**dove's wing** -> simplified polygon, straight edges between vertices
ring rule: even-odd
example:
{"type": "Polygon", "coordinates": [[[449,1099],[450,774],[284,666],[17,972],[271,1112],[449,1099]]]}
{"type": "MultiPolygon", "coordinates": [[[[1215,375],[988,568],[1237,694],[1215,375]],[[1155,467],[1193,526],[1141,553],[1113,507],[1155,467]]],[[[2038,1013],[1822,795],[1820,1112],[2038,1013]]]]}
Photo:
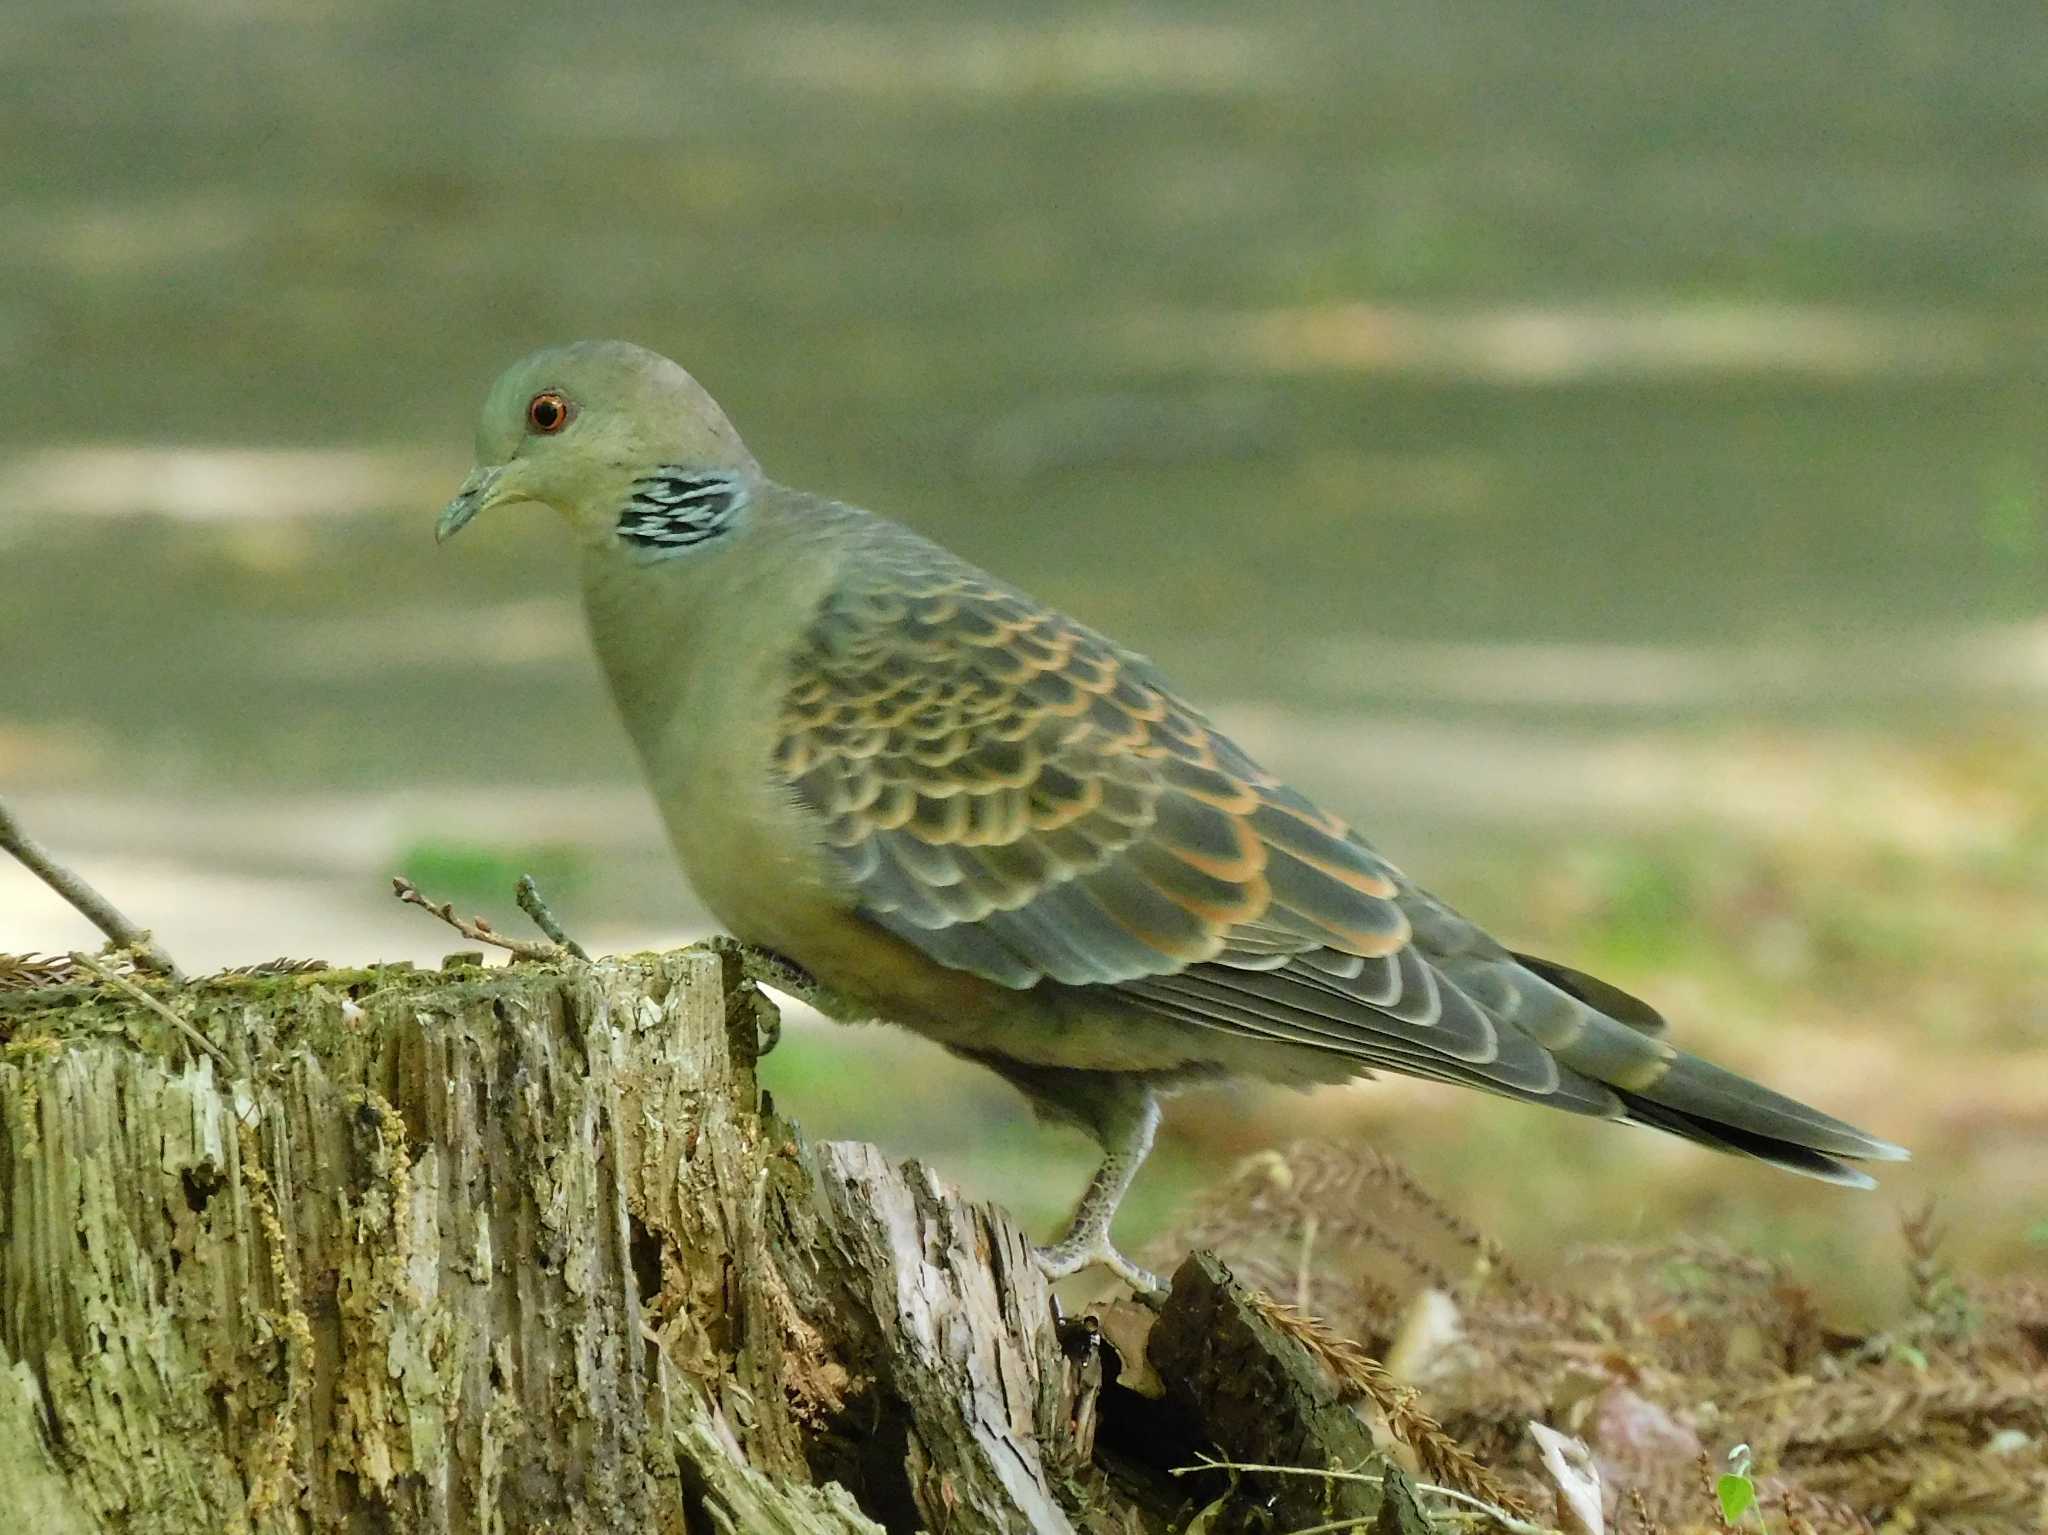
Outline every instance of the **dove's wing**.
{"type": "Polygon", "coordinates": [[[1151,664],[895,525],[877,521],[850,578],[828,599],[807,630],[783,712],[776,770],[823,825],[826,844],[858,895],[860,913],[941,963],[1010,987],[1109,987],[1138,1008],[1183,1023],[1346,1056],[1360,1063],[1646,1123],[1824,1177],[1862,1181],[1832,1156],[1883,1156],[1892,1149],[1823,1114],[1676,1051],[1657,1038],[1658,1015],[1623,992],[1563,967],[1522,960],[1411,883],[1333,816],[1269,774],[1172,691],[1151,664]]]}
{"type": "Polygon", "coordinates": [[[777,767],[826,826],[826,839],[859,889],[864,913],[945,962],[1019,989],[1049,978],[1076,986],[1170,974],[1225,956],[1263,965],[1323,949],[1381,961],[1402,951],[1410,935],[1393,870],[1335,819],[1268,775],[1169,690],[1147,662],[911,536],[890,528],[883,558],[864,550],[859,581],[834,594],[809,629],[786,706],[777,767]]]}

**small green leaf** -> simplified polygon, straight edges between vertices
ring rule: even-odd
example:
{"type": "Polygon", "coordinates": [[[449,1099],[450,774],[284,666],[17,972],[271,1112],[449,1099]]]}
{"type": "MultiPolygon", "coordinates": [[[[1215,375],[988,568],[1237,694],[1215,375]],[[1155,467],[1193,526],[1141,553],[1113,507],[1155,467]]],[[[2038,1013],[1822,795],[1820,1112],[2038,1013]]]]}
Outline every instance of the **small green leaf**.
{"type": "Polygon", "coordinates": [[[1719,1477],[1716,1490],[1725,1523],[1732,1526],[1738,1523],[1755,1504],[1755,1489],[1753,1481],[1747,1476],[1729,1473],[1719,1477]]]}

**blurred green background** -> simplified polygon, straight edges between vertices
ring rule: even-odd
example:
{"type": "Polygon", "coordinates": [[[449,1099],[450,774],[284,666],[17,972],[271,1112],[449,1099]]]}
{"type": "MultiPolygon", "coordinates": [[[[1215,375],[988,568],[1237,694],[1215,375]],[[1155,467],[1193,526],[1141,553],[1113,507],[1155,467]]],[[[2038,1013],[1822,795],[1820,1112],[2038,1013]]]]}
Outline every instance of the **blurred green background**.
{"type": "MultiPolygon", "coordinates": [[[[1208,1095],[1181,1103],[1128,1226],[1140,1238],[1237,1154],[1297,1132],[1369,1135],[1537,1265],[1569,1242],[1690,1229],[1799,1252],[1853,1290],[1908,1203],[1938,1192],[1973,1258],[2038,1264],[2048,1241],[2048,442],[2048,22],[2037,4],[1472,4],[693,6],[530,7],[293,0],[16,1],[0,74],[0,791],[195,968],[290,954],[429,959],[457,944],[385,895],[391,871],[511,925],[510,879],[530,869],[593,945],[668,943],[706,927],[666,855],[585,648],[556,529],[527,508],[437,554],[430,521],[465,470],[475,408],[497,369],[537,343],[608,333],[677,355],[723,401],[773,474],[889,511],[1154,656],[1248,744],[1505,937],[1607,972],[1664,1003],[1687,1042],[1916,1147],[1921,1159],[1861,1201],[1658,1141],[1427,1086],[1208,1095]]],[[[900,1035],[795,1026],[768,1071],[779,1101],[814,1133],[871,1135],[1050,1222],[1089,1159],[1079,1140],[1033,1127],[1007,1091],[900,1035]]],[[[0,949],[56,948],[89,936],[20,870],[0,867],[0,949]]]]}

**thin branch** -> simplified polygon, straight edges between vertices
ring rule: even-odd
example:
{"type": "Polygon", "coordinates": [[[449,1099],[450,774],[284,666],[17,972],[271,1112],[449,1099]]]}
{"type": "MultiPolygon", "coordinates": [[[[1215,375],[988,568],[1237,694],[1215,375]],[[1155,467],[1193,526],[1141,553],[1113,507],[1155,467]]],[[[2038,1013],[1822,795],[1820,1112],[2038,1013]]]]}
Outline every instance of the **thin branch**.
{"type": "Polygon", "coordinates": [[[125,977],[80,951],[72,951],[69,956],[72,961],[90,971],[106,983],[168,1022],[196,1046],[209,1054],[225,1069],[232,1072],[232,1064],[225,1053],[176,1012],[125,977]]]}
{"type": "Polygon", "coordinates": [[[545,961],[558,961],[570,953],[564,946],[551,940],[522,940],[502,936],[481,916],[465,920],[455,915],[452,903],[431,901],[405,876],[393,876],[393,893],[401,901],[418,906],[448,924],[468,939],[506,949],[516,958],[545,961]]]}
{"type": "MultiPolygon", "coordinates": [[[[1170,1476],[1193,1475],[1215,1470],[1299,1476],[1384,1486],[1385,1476],[1373,1473],[1318,1469],[1312,1467],[1249,1463],[1212,1459],[1204,1455],[1196,1465],[1169,1468],[1170,1476]]],[[[1412,1482],[1414,1490],[1462,1504],[1488,1517],[1513,1535],[1557,1535],[1555,1529],[1526,1521],[1481,1499],[1453,1488],[1425,1482],[1412,1482]]],[[[1348,1519],[1292,1532],[1288,1535],[1325,1535],[1337,1531],[1364,1528],[1369,1521],[1362,1519],[1348,1519]]]]}
{"type": "Polygon", "coordinates": [[[527,914],[547,937],[578,959],[589,961],[590,957],[580,944],[568,937],[539,892],[532,875],[522,875],[515,886],[515,899],[521,910],[527,914]]]}
{"type": "Polygon", "coordinates": [[[176,982],[184,979],[167,952],[80,876],[57,862],[41,845],[28,835],[5,804],[0,801],[0,845],[92,923],[118,948],[129,950],[147,966],[176,982]]]}
{"type": "MultiPolygon", "coordinates": [[[[1355,1516],[1286,1531],[1282,1535],[1342,1535],[1346,1532],[1378,1531],[1382,1524],[1382,1516],[1377,1513],[1371,1516],[1355,1516]]],[[[1456,1509],[1433,1510],[1426,1515],[1432,1528],[1445,1521],[1463,1524],[1490,1521],[1489,1513],[1456,1509]]],[[[1561,1532],[1525,1526],[1539,1535],[1561,1535],[1561,1532]]]]}

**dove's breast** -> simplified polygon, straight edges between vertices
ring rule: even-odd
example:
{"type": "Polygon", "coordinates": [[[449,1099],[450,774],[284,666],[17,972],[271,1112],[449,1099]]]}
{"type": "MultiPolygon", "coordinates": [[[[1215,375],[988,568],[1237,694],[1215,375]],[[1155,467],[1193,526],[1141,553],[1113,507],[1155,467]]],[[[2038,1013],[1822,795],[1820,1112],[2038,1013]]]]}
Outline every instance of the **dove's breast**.
{"type": "Polygon", "coordinates": [[[721,922],[744,940],[777,948],[793,908],[851,906],[826,858],[816,824],[771,772],[793,636],[802,633],[790,610],[816,606],[827,575],[802,558],[783,564],[772,581],[746,578],[762,561],[732,562],[721,552],[705,551],[663,564],[640,566],[614,558],[592,559],[585,569],[585,599],[593,643],[687,878],[721,922]]]}
{"type": "Polygon", "coordinates": [[[724,928],[741,939],[792,959],[855,1005],[860,1017],[885,1017],[966,1046],[989,1049],[1025,998],[973,975],[944,967],[855,913],[856,897],[825,848],[822,825],[773,769],[795,650],[835,578],[830,546],[819,541],[790,540],[769,559],[754,549],[744,561],[707,551],[652,567],[593,553],[584,570],[586,608],[595,648],[687,879],[724,928]]]}

